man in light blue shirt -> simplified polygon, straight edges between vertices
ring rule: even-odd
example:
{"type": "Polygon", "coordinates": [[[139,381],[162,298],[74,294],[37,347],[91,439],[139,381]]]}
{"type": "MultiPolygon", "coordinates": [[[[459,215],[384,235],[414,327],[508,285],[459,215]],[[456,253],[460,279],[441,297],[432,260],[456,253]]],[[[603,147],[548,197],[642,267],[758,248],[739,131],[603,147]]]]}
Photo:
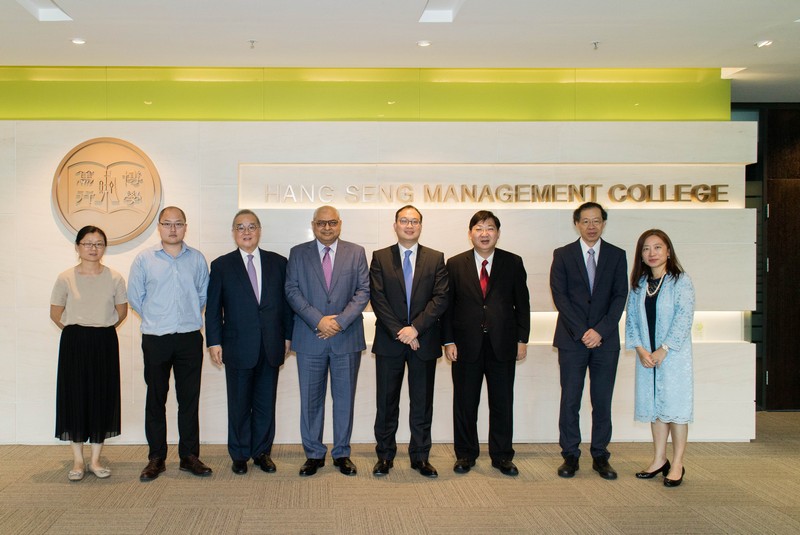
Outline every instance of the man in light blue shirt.
{"type": "Polygon", "coordinates": [[[128,298],[132,308],[141,318],[142,344],[144,363],[144,376],[147,387],[145,422],[145,431],[149,446],[149,462],[140,475],[140,481],[151,481],[164,471],[167,452],[166,402],[169,389],[170,372],[174,369],[178,416],[180,469],[198,476],[209,476],[213,471],[199,459],[199,419],[198,414],[202,364],[203,360],[202,313],[206,300],[209,272],[205,257],[198,251],[183,242],[187,227],[185,213],[179,208],[171,206],[163,209],[159,215],[158,229],[162,242],[139,253],[132,263],[129,279],[128,298]]]}

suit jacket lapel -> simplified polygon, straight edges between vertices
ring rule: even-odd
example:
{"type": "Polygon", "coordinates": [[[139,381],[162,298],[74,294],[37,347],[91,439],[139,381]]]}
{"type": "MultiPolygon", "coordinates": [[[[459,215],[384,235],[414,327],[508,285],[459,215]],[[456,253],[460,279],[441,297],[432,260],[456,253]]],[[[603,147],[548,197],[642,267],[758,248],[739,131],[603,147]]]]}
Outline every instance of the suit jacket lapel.
{"type": "MultiPolygon", "coordinates": [[[[400,252],[398,244],[395,244],[390,247],[391,259],[391,264],[394,275],[399,281],[404,294],[406,293],[405,280],[403,271],[402,262],[400,258],[400,252]]],[[[414,286],[414,283],[412,283],[412,291],[414,286]]]]}
{"type": "Polygon", "coordinates": [[[482,290],[480,284],[480,273],[477,269],[477,266],[475,262],[475,254],[474,249],[464,254],[463,259],[465,265],[466,273],[468,273],[472,281],[469,286],[476,295],[482,300],[484,299],[482,290]]]}
{"type": "Polygon", "coordinates": [[[271,270],[267,259],[267,255],[265,251],[259,248],[258,250],[260,254],[261,264],[261,270],[262,278],[261,289],[260,304],[264,305],[267,301],[267,282],[271,274],[271,270]]]}
{"type": "MultiPolygon", "coordinates": [[[[310,265],[312,270],[320,282],[322,288],[328,291],[326,285],[324,274],[322,270],[321,258],[319,254],[317,239],[311,242],[310,241],[306,255],[307,264],[310,265]]],[[[333,287],[333,276],[331,285],[333,287]]],[[[336,262],[334,266],[335,269],[336,262]]]]}
{"type": "MultiPolygon", "coordinates": [[[[348,249],[343,244],[341,240],[338,240],[335,256],[331,280],[331,284],[328,293],[332,294],[340,275],[343,265],[347,265],[347,261],[348,249]]],[[[325,288],[324,275],[322,279],[323,283],[323,287],[325,288]]],[[[320,261],[320,273],[322,272],[321,263],[320,261]]]]}
{"type": "MultiPolygon", "coordinates": [[[[236,253],[235,264],[235,275],[239,282],[242,286],[245,294],[251,296],[255,302],[256,297],[252,287],[245,263],[241,257],[241,253],[238,248],[235,252],[236,253]]],[[[264,285],[262,276],[262,295],[264,285]]],[[[262,259],[262,270],[263,268],[263,257],[262,259]]]]}
{"type": "MultiPolygon", "coordinates": [[[[590,288],[588,274],[586,267],[586,263],[584,258],[581,244],[579,238],[574,244],[572,251],[573,260],[576,262],[576,269],[579,271],[588,291],[590,288]]],[[[597,279],[598,273],[596,270],[595,279],[597,279]]]]}

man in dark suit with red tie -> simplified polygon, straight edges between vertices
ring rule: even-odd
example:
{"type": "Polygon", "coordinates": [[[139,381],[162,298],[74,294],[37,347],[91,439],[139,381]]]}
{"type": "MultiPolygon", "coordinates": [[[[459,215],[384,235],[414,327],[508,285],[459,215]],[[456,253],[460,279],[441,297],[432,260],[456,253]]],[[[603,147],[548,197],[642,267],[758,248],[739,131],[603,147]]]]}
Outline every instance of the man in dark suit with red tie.
{"type": "Polygon", "coordinates": [[[516,361],[525,359],[530,328],[530,307],[526,273],[521,256],[495,248],[500,235],[500,221],[492,212],[481,210],[470,219],[468,236],[474,248],[448,259],[447,264],[449,279],[449,307],[443,318],[445,351],[446,357],[452,362],[454,435],[454,444],[457,460],[453,468],[456,473],[468,473],[479,454],[477,422],[482,382],[486,378],[490,410],[489,423],[489,453],[493,466],[506,475],[515,476],[519,473],[513,461],[513,398],[516,361]]]}
{"type": "Polygon", "coordinates": [[[422,215],[415,207],[408,205],[397,210],[393,227],[398,239],[397,244],[374,252],[370,268],[370,300],[377,319],[375,337],[372,350],[376,355],[376,387],[377,409],[374,427],[378,460],[373,470],[375,476],[387,475],[392,467],[397,448],[395,436],[398,426],[400,396],[404,374],[407,366],[410,407],[409,423],[411,438],[408,449],[412,467],[424,476],[433,478],[439,475],[429,461],[435,375],[437,360],[442,354],[440,324],[440,317],[447,308],[448,280],[443,253],[418,244],[422,229],[422,215]]]}
{"type": "Polygon", "coordinates": [[[285,298],[284,289],[287,261],[283,256],[260,249],[258,245],[261,234],[261,224],[256,214],[249,210],[240,210],[233,220],[232,234],[238,248],[212,262],[205,316],[207,342],[211,359],[219,366],[225,364],[228,411],[228,448],[232,461],[232,471],[237,474],[247,473],[247,461],[251,458],[264,472],[275,472],[276,467],[271,458],[271,449],[275,433],[275,409],[279,370],[289,349],[293,323],[293,313],[285,298]]]}
{"type": "Polygon", "coordinates": [[[581,439],[579,413],[587,368],[590,376],[590,392],[592,407],[592,431],[590,452],[593,459],[593,468],[603,479],[616,479],[617,474],[608,461],[610,454],[607,447],[612,435],[611,404],[620,349],[619,322],[626,303],[628,289],[626,256],[625,251],[601,239],[608,215],[601,205],[587,201],[573,212],[573,223],[581,235],[578,240],[555,250],[550,275],[551,292],[558,316],[553,345],[558,348],[561,388],[561,397],[559,423],[559,441],[564,462],[556,471],[560,477],[571,478],[579,468],[580,446],[581,439]]]}

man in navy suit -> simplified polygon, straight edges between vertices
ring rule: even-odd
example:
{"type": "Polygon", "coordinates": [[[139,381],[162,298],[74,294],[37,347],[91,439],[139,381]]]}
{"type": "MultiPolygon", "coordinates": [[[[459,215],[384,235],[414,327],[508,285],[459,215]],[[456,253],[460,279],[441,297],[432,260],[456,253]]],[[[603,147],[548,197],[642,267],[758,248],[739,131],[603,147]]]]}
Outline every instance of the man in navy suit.
{"type": "Polygon", "coordinates": [[[284,295],[286,260],[283,256],[258,248],[262,227],[256,214],[249,210],[240,210],[233,219],[232,233],[238,249],[212,261],[205,315],[207,343],[212,361],[217,365],[225,365],[228,411],[228,450],[232,460],[232,471],[237,474],[247,473],[247,461],[251,458],[264,472],[275,472],[276,468],[271,458],[271,449],[275,433],[275,408],[279,370],[289,349],[293,320],[293,315],[284,295]]]}
{"type": "Polygon", "coordinates": [[[573,477],[579,468],[581,434],[579,424],[579,413],[587,368],[590,376],[590,392],[592,407],[592,431],[590,452],[593,459],[593,468],[603,479],[616,479],[617,474],[608,461],[610,454],[607,448],[612,436],[611,404],[620,349],[619,322],[625,306],[628,288],[626,255],[623,250],[601,239],[608,215],[601,205],[587,201],[573,212],[573,222],[580,234],[579,240],[555,250],[550,275],[551,292],[558,316],[553,345],[558,349],[560,371],[561,393],[559,424],[559,441],[564,461],[556,473],[561,477],[573,477]]]}
{"type": "Polygon", "coordinates": [[[334,465],[345,475],[355,475],[357,470],[350,459],[355,391],[362,350],[366,349],[362,313],[369,300],[369,274],[364,247],[339,239],[342,223],[337,209],[331,206],[322,206],[314,212],[311,227],[316,239],[293,247],[290,252],[285,288],[287,300],[295,313],[292,348],[296,352],[301,399],[301,433],[304,450],[307,458],[299,472],[301,476],[311,476],[324,465],[327,447],[322,443],[327,382],[330,375],[333,410],[334,443],[331,453],[334,465]]]}
{"type": "Polygon", "coordinates": [[[516,361],[526,358],[530,326],[530,307],[526,273],[521,256],[495,248],[500,235],[500,219],[491,212],[483,210],[474,214],[469,223],[468,236],[474,247],[449,259],[446,266],[449,278],[449,306],[443,318],[443,336],[446,357],[452,362],[453,394],[454,446],[457,459],[454,466],[455,473],[468,473],[479,454],[477,423],[482,381],[486,379],[489,404],[489,453],[493,467],[510,476],[519,475],[513,460],[513,399],[516,361]]]}
{"type": "Polygon", "coordinates": [[[387,475],[392,467],[397,449],[395,436],[398,427],[400,395],[405,369],[407,365],[410,408],[409,423],[411,434],[409,453],[412,467],[424,476],[433,478],[438,476],[436,469],[429,463],[435,375],[437,360],[442,354],[439,318],[447,308],[448,279],[443,253],[418,244],[422,229],[422,215],[415,207],[408,205],[397,210],[393,227],[398,239],[397,244],[374,252],[370,268],[370,294],[373,310],[377,318],[375,337],[372,349],[376,356],[376,386],[377,410],[374,428],[378,461],[372,471],[375,476],[387,475]]]}

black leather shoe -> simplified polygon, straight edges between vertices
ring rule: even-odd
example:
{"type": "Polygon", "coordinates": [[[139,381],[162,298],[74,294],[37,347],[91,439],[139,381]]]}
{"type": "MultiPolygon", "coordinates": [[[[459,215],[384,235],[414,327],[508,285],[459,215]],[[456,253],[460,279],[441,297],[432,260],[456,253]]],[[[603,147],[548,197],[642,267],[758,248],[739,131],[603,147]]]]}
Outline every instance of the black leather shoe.
{"type": "Polygon", "coordinates": [[[308,458],[301,468],[299,472],[299,476],[311,476],[316,474],[318,468],[323,467],[325,463],[325,459],[314,459],[308,458]]]}
{"type": "Polygon", "coordinates": [[[635,476],[640,479],[650,479],[662,472],[665,477],[668,475],[670,468],[670,463],[668,459],[664,465],[656,470],[651,472],[641,471],[636,473],[635,476]]]}
{"type": "Polygon", "coordinates": [[[151,481],[157,478],[161,473],[165,471],[165,464],[164,459],[158,458],[151,458],[145,468],[142,471],[140,475],[140,481],[144,482],[151,481]]]}
{"type": "Polygon", "coordinates": [[[509,476],[518,476],[519,472],[516,466],[512,461],[508,460],[492,460],[492,466],[498,469],[503,474],[509,476]]]}
{"type": "Polygon", "coordinates": [[[248,470],[247,461],[241,461],[233,460],[231,467],[232,472],[239,475],[246,474],[248,470]]]}
{"type": "Polygon", "coordinates": [[[680,479],[674,480],[670,479],[666,477],[664,479],[664,483],[663,483],[665,487],[676,487],[681,485],[683,478],[685,474],[685,468],[682,468],[682,471],[680,479]]]}
{"type": "Polygon", "coordinates": [[[263,472],[272,473],[276,472],[276,466],[269,455],[263,453],[254,458],[254,464],[260,467],[263,472]]]}
{"type": "Polygon", "coordinates": [[[384,476],[389,474],[391,468],[393,468],[393,460],[383,459],[379,459],[375,465],[372,472],[374,476],[384,476]]]}
{"type": "Polygon", "coordinates": [[[437,478],[438,474],[437,470],[426,460],[422,461],[413,461],[411,464],[411,468],[417,470],[422,475],[429,478],[437,478]]]}
{"type": "Polygon", "coordinates": [[[572,478],[579,469],[579,459],[572,455],[564,457],[564,462],[558,467],[557,472],[557,476],[564,478],[572,478]]]}
{"type": "Polygon", "coordinates": [[[191,455],[180,460],[180,470],[189,472],[196,476],[205,477],[212,475],[212,469],[206,465],[195,455],[191,455]]]}
{"type": "Polygon", "coordinates": [[[356,467],[349,457],[341,457],[333,460],[334,466],[338,467],[341,473],[348,476],[353,476],[357,474],[357,469],[356,467]]]}
{"type": "Polygon", "coordinates": [[[593,470],[597,471],[602,478],[608,480],[613,480],[617,478],[617,472],[612,468],[607,459],[603,458],[593,458],[593,470]]]}
{"type": "Polygon", "coordinates": [[[455,473],[464,474],[469,472],[471,468],[475,466],[475,459],[459,458],[455,463],[453,469],[455,473]]]}

